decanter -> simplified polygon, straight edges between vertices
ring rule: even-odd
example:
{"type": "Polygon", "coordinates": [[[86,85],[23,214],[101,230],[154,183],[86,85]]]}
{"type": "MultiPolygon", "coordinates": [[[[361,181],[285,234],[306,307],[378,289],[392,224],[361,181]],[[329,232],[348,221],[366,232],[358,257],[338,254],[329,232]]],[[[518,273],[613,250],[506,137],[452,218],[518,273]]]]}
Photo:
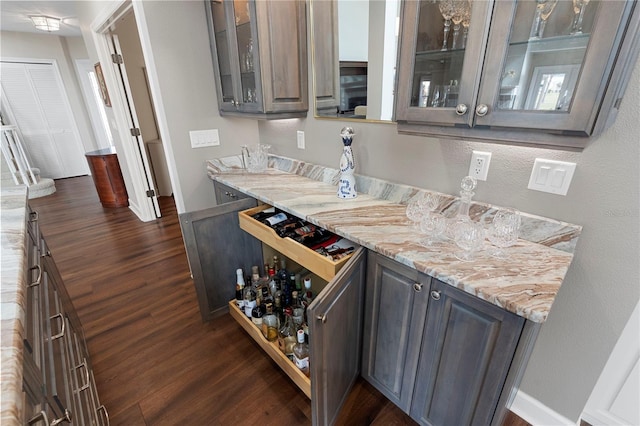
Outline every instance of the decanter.
{"type": "Polygon", "coordinates": [[[341,131],[341,136],[344,146],[342,155],[340,161],[340,171],[341,173],[339,181],[337,194],[339,198],[348,199],[357,197],[355,177],[354,174],[355,164],[351,146],[355,132],[351,127],[344,127],[341,131]]]}
{"type": "Polygon", "coordinates": [[[477,185],[476,179],[470,176],[466,176],[461,180],[460,201],[457,214],[449,220],[446,231],[446,236],[451,239],[455,238],[456,230],[461,222],[467,222],[471,220],[469,216],[469,211],[472,197],[475,193],[473,191],[477,185]]]}

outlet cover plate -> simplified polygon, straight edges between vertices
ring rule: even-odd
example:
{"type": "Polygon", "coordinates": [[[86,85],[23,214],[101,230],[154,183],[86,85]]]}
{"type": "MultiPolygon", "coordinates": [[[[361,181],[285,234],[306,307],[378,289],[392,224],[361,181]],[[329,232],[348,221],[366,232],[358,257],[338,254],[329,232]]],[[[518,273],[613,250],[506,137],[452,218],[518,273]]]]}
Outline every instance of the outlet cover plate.
{"type": "Polygon", "coordinates": [[[305,149],[305,136],[304,131],[297,130],[297,147],[300,149],[305,149]]]}
{"type": "Polygon", "coordinates": [[[566,195],[569,187],[576,167],[576,163],[567,162],[537,158],[536,157],[528,185],[529,189],[560,195],[566,195]]]}
{"type": "Polygon", "coordinates": [[[192,148],[196,148],[212,146],[220,146],[220,141],[218,129],[210,129],[208,130],[194,130],[189,132],[191,143],[192,148]]]}
{"type": "Polygon", "coordinates": [[[492,154],[489,152],[478,151],[474,150],[472,154],[471,160],[469,168],[469,176],[473,177],[478,180],[482,181],[486,181],[492,154]]]}

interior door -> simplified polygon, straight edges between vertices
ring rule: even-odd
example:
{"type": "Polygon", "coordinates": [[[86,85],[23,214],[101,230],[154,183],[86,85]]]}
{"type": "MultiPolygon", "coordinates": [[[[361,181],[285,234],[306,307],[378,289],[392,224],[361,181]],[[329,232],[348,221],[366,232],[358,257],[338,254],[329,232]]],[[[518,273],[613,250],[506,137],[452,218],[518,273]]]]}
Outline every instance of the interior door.
{"type": "Polygon", "coordinates": [[[88,174],[88,166],[84,157],[84,150],[69,104],[63,83],[54,64],[50,63],[30,63],[0,62],[0,83],[2,87],[2,108],[4,124],[16,125],[22,138],[22,142],[32,166],[39,168],[42,176],[56,179],[88,174]]]}
{"type": "Polygon", "coordinates": [[[362,323],[364,306],[364,290],[366,271],[366,249],[359,248],[336,276],[322,291],[308,308],[307,315],[309,319],[311,386],[312,419],[314,425],[333,425],[342,406],[360,372],[362,323]]]}
{"type": "Polygon", "coordinates": [[[135,107],[123,57],[117,35],[112,34],[110,47],[116,73],[118,77],[118,81],[121,85],[121,89],[125,96],[126,103],[128,108],[127,115],[128,124],[131,130],[131,141],[136,147],[135,152],[142,167],[142,176],[139,177],[144,184],[147,196],[153,208],[156,217],[161,217],[161,214],[157,198],[158,195],[154,183],[151,166],[140,130],[140,125],[136,113],[135,107]]]}

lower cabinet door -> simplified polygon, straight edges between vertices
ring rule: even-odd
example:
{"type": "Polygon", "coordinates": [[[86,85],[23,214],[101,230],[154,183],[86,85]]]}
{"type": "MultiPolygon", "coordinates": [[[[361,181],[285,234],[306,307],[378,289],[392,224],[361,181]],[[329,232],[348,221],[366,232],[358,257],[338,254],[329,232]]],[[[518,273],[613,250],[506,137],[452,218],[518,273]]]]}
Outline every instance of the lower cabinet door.
{"type": "Polygon", "coordinates": [[[410,415],[421,424],[430,425],[490,425],[524,325],[523,318],[434,279],[432,283],[429,305],[410,415]]]}
{"type": "Polygon", "coordinates": [[[254,198],[248,198],[223,204],[213,208],[181,214],[180,223],[203,322],[207,321],[217,314],[227,312],[229,300],[235,299],[235,290],[236,270],[241,267],[244,271],[250,271],[252,265],[262,265],[262,244],[249,234],[240,229],[239,224],[238,212],[257,206],[254,198]]]}
{"type": "Polygon", "coordinates": [[[307,315],[309,328],[312,418],[313,425],[333,425],[342,406],[360,372],[364,285],[366,272],[366,249],[359,248],[331,282],[327,285],[319,296],[308,306],[307,315]]]}
{"type": "Polygon", "coordinates": [[[400,408],[408,413],[412,397],[419,352],[418,350],[422,337],[427,311],[430,277],[371,251],[368,258],[363,345],[362,372],[363,377],[400,408]]]}

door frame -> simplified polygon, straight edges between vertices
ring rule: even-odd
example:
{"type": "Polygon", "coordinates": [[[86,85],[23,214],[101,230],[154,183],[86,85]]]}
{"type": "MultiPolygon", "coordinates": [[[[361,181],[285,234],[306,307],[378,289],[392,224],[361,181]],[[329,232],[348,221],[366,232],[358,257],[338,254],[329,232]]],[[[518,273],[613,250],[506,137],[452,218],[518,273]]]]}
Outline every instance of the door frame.
{"type": "Polygon", "coordinates": [[[109,89],[113,113],[118,127],[114,132],[118,136],[113,138],[119,154],[121,164],[130,171],[132,189],[129,193],[130,208],[143,222],[156,220],[153,202],[146,194],[146,187],[147,177],[136,147],[127,142],[131,139],[127,103],[122,93],[114,88],[118,88],[120,83],[113,67],[105,64],[112,64],[111,55],[111,36],[108,29],[127,13],[133,10],[145,61],[154,111],[158,121],[158,128],[168,166],[170,179],[175,202],[178,212],[184,211],[184,202],[180,188],[164,106],[158,81],[158,76],[152,51],[142,3],[129,0],[119,0],[111,3],[98,15],[90,25],[91,33],[99,60],[103,67],[103,72],[106,84],[109,89]]]}

